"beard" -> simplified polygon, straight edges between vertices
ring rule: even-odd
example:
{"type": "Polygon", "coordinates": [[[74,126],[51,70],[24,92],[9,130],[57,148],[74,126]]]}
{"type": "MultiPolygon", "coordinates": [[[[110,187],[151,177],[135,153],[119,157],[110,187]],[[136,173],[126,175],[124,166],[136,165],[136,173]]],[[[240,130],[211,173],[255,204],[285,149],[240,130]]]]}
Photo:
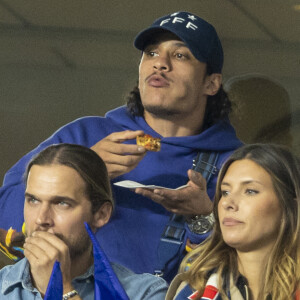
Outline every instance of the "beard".
{"type": "Polygon", "coordinates": [[[171,117],[174,117],[182,113],[183,112],[179,109],[169,107],[165,107],[153,105],[145,104],[144,106],[143,104],[145,111],[146,111],[152,115],[160,118],[167,119],[171,117]]]}
{"type": "Polygon", "coordinates": [[[61,234],[55,234],[55,236],[56,236],[60,239],[68,246],[71,260],[73,260],[81,256],[88,251],[92,251],[92,243],[89,236],[87,232],[84,232],[81,236],[68,238],[68,239],[61,234]]]}
{"type": "MultiPolygon", "coordinates": [[[[88,252],[92,255],[92,242],[86,230],[84,229],[79,236],[75,236],[67,237],[60,233],[51,233],[54,235],[65,243],[68,247],[71,260],[79,258],[84,254],[88,252]]],[[[25,238],[31,236],[34,231],[45,231],[40,228],[35,229],[33,232],[28,233],[27,229],[26,227],[24,234],[25,238]]]]}

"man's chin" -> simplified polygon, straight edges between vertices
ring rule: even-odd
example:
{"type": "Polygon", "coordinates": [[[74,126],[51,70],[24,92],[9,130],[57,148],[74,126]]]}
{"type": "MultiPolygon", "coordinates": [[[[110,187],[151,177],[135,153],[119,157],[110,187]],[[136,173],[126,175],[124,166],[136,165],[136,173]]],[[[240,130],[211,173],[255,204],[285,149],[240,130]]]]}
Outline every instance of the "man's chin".
{"type": "Polygon", "coordinates": [[[89,244],[81,245],[75,248],[73,247],[69,247],[70,255],[71,260],[73,260],[79,257],[79,258],[83,256],[83,254],[87,253],[88,252],[92,253],[92,245],[91,243],[87,243],[89,244]]]}
{"type": "Polygon", "coordinates": [[[179,115],[181,112],[182,111],[172,108],[159,106],[157,105],[144,105],[144,110],[148,113],[154,116],[156,116],[162,118],[166,118],[179,115]]]}

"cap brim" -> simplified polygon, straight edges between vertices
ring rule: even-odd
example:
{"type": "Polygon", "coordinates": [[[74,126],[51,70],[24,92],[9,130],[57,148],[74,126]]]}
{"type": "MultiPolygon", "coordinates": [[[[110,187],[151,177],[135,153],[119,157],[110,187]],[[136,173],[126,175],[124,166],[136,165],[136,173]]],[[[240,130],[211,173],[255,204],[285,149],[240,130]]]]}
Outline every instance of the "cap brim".
{"type": "Polygon", "coordinates": [[[138,49],[143,51],[147,45],[148,45],[149,41],[153,40],[153,35],[158,33],[165,32],[170,32],[176,35],[177,37],[185,42],[180,36],[171,30],[163,28],[160,26],[153,26],[153,27],[146,29],[138,34],[135,39],[134,42],[134,46],[138,49]]]}

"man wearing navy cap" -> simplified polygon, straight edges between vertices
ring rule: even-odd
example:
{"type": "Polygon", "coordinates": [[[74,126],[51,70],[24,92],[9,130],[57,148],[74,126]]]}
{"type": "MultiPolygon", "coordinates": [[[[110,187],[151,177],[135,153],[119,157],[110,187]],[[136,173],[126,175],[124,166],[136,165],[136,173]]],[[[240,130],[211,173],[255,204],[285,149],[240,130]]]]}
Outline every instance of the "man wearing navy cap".
{"type": "Polygon", "coordinates": [[[30,157],[50,144],[63,142],[80,144],[90,147],[100,155],[106,164],[112,183],[127,180],[131,180],[147,185],[166,187],[153,189],[140,188],[130,189],[113,185],[113,190],[116,203],[116,211],[109,224],[99,230],[97,237],[111,261],[118,262],[138,273],[154,273],[168,280],[172,279],[185,252],[186,244],[199,243],[207,237],[213,223],[211,198],[213,199],[218,170],[225,159],[241,144],[227,118],[230,110],[230,102],[222,88],[223,49],[214,27],[194,14],[186,12],[178,12],[163,17],[155,21],[150,27],[139,33],[134,42],[135,47],[143,52],[139,68],[139,83],[130,94],[127,105],[108,112],[104,117],[84,117],[62,127],[57,132],[22,159],[6,174],[4,184],[0,191],[0,228],[20,227],[23,221],[22,214],[24,186],[21,179],[24,168],[30,157]],[[157,152],[148,151],[135,143],[135,138],[144,133],[161,139],[161,150],[157,152]],[[200,158],[195,163],[198,172],[191,170],[195,158],[200,158]],[[180,189],[175,189],[184,185],[188,185],[180,189]],[[11,212],[12,204],[16,208],[11,212]]]}

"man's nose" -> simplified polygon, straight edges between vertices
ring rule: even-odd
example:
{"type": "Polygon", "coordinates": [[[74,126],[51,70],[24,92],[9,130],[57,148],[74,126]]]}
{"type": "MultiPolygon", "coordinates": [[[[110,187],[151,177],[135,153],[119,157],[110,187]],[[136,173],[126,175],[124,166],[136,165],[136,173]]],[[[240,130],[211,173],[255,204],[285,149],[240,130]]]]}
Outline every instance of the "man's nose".
{"type": "Polygon", "coordinates": [[[41,206],[39,209],[38,214],[36,220],[36,224],[40,226],[49,227],[53,225],[53,221],[51,208],[47,205],[41,205],[41,206]]]}
{"type": "Polygon", "coordinates": [[[169,55],[165,54],[161,54],[157,56],[154,61],[153,66],[154,69],[159,71],[163,71],[167,72],[171,70],[171,61],[169,55]]]}

